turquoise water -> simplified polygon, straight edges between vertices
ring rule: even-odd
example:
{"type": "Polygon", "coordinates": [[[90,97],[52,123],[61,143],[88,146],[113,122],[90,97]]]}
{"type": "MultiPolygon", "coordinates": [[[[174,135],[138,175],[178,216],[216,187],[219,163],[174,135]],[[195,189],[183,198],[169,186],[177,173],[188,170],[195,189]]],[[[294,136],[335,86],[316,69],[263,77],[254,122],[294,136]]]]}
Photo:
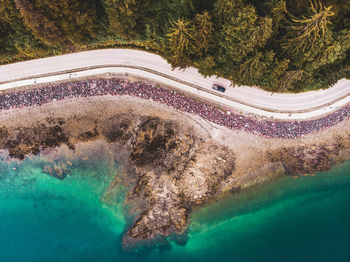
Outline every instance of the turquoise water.
{"type": "Polygon", "coordinates": [[[89,161],[73,167],[71,175],[64,180],[59,180],[42,173],[42,161],[36,157],[21,163],[7,163],[0,159],[0,262],[30,261],[67,261],[71,262],[86,261],[259,261],[350,261],[350,162],[341,165],[326,173],[317,176],[294,179],[287,177],[254,192],[231,196],[194,212],[188,235],[188,241],[184,246],[173,242],[153,248],[126,252],[121,247],[121,237],[127,222],[123,212],[123,188],[110,192],[108,187],[119,167],[104,160],[89,161]]]}

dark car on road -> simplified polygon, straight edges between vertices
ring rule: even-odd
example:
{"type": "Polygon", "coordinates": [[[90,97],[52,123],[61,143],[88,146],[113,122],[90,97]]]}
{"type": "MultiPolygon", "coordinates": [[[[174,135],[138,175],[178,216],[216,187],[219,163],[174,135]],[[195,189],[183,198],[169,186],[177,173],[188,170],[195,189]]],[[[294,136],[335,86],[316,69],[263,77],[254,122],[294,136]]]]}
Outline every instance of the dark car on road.
{"type": "Polygon", "coordinates": [[[225,88],[222,86],[215,84],[212,86],[213,89],[221,92],[225,92],[225,88]]]}

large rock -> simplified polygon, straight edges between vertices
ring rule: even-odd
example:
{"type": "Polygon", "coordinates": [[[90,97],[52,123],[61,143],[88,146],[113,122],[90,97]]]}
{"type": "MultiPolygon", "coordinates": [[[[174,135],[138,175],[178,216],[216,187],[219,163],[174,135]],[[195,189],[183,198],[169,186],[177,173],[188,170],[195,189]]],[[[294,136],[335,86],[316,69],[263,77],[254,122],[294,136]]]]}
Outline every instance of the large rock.
{"type": "MultiPolygon", "coordinates": [[[[29,127],[21,127],[10,132],[4,128],[0,133],[12,135],[2,139],[1,147],[9,149],[10,153],[13,157],[23,158],[28,153],[36,154],[41,149],[65,144],[73,148],[76,142],[103,139],[118,146],[123,147],[124,152],[117,161],[123,164],[128,173],[124,182],[130,189],[125,200],[127,206],[132,206],[129,210],[129,215],[135,217],[134,222],[127,231],[123,241],[125,245],[130,245],[141,240],[151,240],[160,236],[168,236],[174,233],[181,234],[186,231],[189,221],[192,207],[203,204],[205,201],[220,195],[223,185],[232,173],[235,165],[235,157],[233,152],[229,149],[208,138],[207,140],[189,125],[181,125],[177,122],[152,116],[138,116],[131,114],[121,114],[106,119],[82,118],[84,119],[75,118],[66,120],[49,118],[43,123],[29,127]]],[[[44,172],[54,177],[61,179],[65,178],[69,171],[66,165],[55,163],[43,167],[44,172]]]]}

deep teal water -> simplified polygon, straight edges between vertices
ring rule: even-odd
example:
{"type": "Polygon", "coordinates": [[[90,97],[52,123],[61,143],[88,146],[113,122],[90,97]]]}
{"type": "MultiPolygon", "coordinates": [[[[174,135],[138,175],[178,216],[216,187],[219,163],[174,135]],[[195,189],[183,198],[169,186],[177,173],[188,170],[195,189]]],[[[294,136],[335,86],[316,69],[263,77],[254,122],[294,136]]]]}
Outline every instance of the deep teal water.
{"type": "Polygon", "coordinates": [[[41,172],[41,159],[33,158],[20,163],[6,163],[0,159],[0,262],[20,261],[33,262],[68,261],[66,262],[91,261],[102,262],[111,261],[273,261],[350,261],[350,162],[343,164],[317,176],[294,179],[287,177],[254,192],[231,196],[194,212],[189,230],[187,244],[182,246],[173,242],[169,245],[131,252],[125,252],[121,247],[121,238],[127,220],[124,216],[122,204],[123,194],[122,188],[113,193],[106,191],[118,167],[102,160],[90,161],[75,167],[69,177],[64,180],[58,180],[41,172]]]}

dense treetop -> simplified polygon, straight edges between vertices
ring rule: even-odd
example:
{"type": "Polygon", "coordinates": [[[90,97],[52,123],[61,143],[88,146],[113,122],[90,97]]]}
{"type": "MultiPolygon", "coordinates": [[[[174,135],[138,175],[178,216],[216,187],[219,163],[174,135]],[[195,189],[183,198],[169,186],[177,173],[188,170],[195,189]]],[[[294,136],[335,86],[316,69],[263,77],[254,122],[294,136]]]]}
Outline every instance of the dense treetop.
{"type": "Polygon", "coordinates": [[[61,0],[57,1],[47,0],[0,0],[0,64],[28,59],[82,50],[109,47],[136,47],[156,52],[168,59],[174,67],[196,66],[203,75],[219,75],[229,79],[235,84],[259,86],[267,90],[276,91],[299,91],[324,88],[344,77],[350,78],[350,0],[146,0],[61,0]]]}

